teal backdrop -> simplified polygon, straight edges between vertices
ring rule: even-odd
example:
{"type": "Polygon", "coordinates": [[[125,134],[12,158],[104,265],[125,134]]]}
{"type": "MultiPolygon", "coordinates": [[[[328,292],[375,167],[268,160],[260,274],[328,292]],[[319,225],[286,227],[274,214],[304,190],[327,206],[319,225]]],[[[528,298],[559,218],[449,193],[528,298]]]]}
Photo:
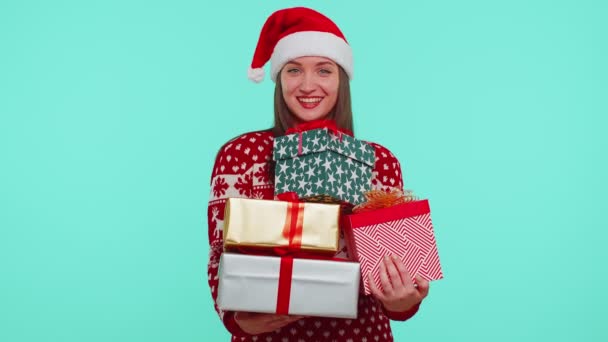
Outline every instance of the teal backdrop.
{"type": "Polygon", "coordinates": [[[271,126],[273,83],[252,84],[245,77],[263,21],[273,10],[298,5],[310,6],[330,16],[344,31],[354,51],[355,71],[352,87],[356,132],[360,138],[379,142],[393,151],[402,162],[406,187],[430,200],[445,279],[432,284],[430,294],[415,319],[393,325],[396,341],[607,341],[606,319],[608,268],[606,203],[608,87],[608,2],[598,0],[546,1],[306,1],[27,1],[0,1],[0,341],[227,341],[229,337],[213,309],[206,277],[207,241],[206,205],[213,159],[218,148],[234,135],[271,126]]]}

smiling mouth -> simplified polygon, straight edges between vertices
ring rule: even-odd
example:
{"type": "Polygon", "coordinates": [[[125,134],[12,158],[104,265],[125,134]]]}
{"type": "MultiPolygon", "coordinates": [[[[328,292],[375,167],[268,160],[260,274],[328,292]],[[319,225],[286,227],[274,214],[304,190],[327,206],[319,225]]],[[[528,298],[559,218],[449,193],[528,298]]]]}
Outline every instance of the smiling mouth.
{"type": "Polygon", "coordinates": [[[307,109],[311,109],[316,107],[323,99],[323,97],[297,97],[297,99],[301,106],[307,109]]]}

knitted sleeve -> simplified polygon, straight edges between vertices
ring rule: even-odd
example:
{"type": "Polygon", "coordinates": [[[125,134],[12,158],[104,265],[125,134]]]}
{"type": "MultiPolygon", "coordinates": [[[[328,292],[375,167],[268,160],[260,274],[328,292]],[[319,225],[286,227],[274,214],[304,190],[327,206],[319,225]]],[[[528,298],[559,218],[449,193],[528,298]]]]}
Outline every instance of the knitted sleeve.
{"type": "Polygon", "coordinates": [[[215,309],[226,328],[232,335],[240,337],[249,336],[236,323],[234,319],[234,312],[220,310],[217,304],[218,286],[219,279],[218,272],[219,262],[223,249],[224,210],[227,198],[253,198],[253,184],[254,168],[258,166],[260,159],[267,159],[272,148],[271,140],[259,133],[254,132],[242,135],[226,143],[218,152],[213,168],[211,180],[208,210],[208,232],[209,246],[208,281],[215,309]]]}
{"type": "MultiPolygon", "coordinates": [[[[393,189],[403,190],[403,177],[400,164],[396,157],[386,148],[376,143],[369,143],[375,148],[375,164],[374,169],[372,172],[372,188],[379,190],[389,191],[393,189]]],[[[388,310],[382,306],[385,315],[391,320],[404,321],[415,315],[419,308],[419,304],[409,310],[404,312],[393,312],[388,310]]]]}

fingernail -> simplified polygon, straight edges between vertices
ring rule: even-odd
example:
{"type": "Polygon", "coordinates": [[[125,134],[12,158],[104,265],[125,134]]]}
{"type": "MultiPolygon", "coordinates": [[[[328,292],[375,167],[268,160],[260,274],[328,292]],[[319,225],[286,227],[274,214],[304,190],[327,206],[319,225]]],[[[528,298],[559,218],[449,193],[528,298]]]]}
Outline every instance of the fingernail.
{"type": "Polygon", "coordinates": [[[395,255],[393,254],[392,256],[393,260],[397,261],[398,260],[400,259],[395,255]]]}

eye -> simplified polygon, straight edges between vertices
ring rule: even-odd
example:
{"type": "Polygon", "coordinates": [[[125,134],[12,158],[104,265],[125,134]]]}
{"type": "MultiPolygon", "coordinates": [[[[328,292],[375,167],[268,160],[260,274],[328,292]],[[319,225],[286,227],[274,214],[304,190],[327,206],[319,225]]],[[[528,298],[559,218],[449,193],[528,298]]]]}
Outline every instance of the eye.
{"type": "Polygon", "coordinates": [[[289,68],[287,69],[287,73],[292,74],[296,74],[300,72],[300,70],[299,69],[294,67],[295,68],[289,68]]]}
{"type": "Polygon", "coordinates": [[[332,71],[327,69],[320,69],[319,72],[321,75],[328,75],[332,73],[332,71]]]}

